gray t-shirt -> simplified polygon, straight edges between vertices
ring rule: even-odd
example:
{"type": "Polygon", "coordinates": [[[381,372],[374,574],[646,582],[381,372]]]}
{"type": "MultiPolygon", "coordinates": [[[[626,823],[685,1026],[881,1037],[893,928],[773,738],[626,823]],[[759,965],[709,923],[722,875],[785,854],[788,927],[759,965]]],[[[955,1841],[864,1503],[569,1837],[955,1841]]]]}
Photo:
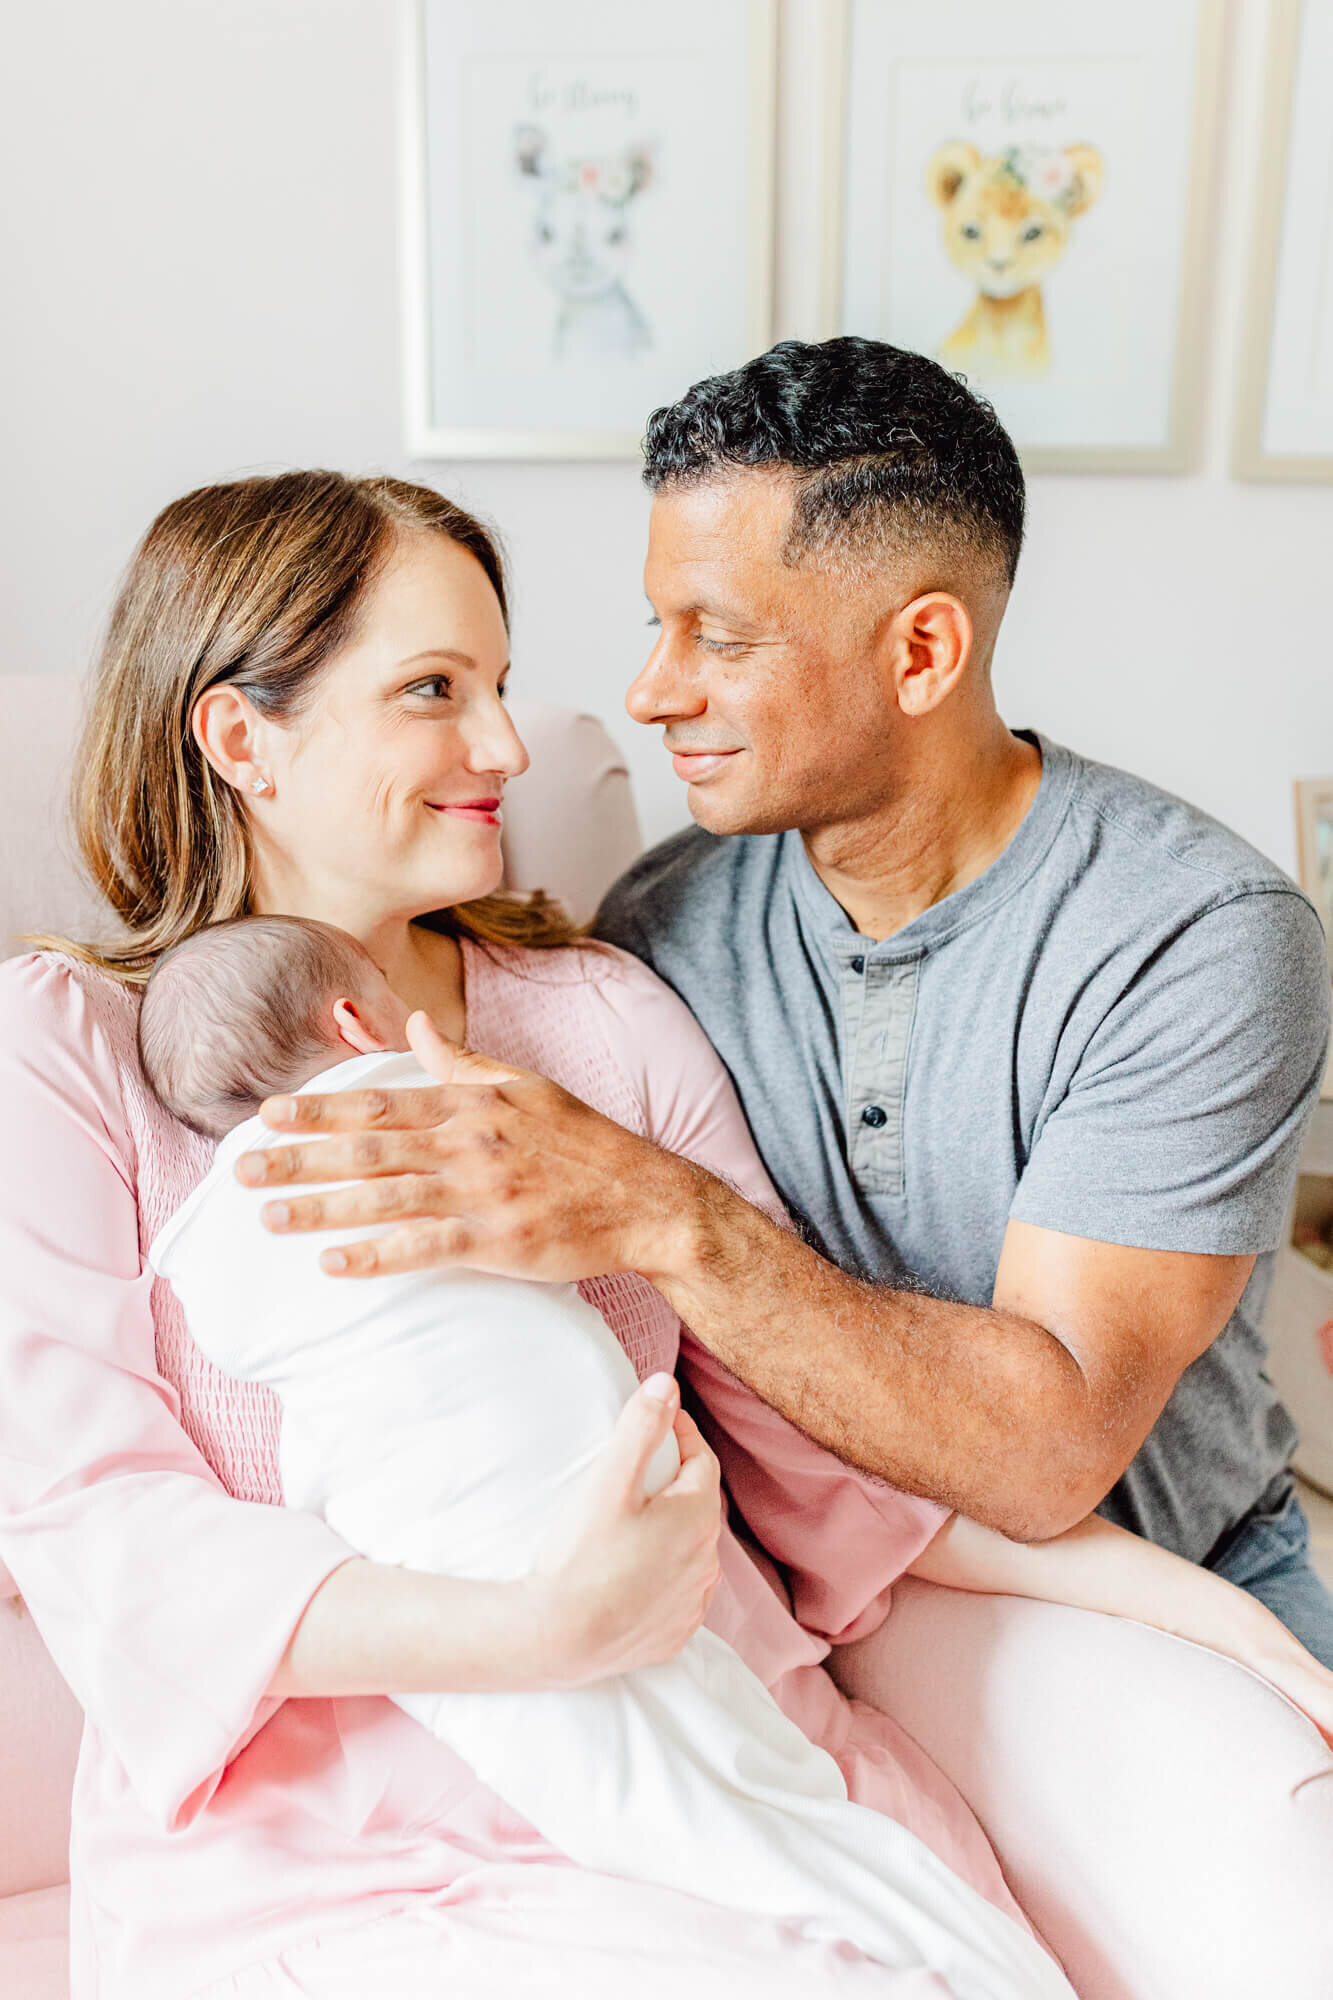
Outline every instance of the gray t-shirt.
{"type": "MultiPolygon", "coordinates": [[[[1220,1254],[1270,1253],[1279,1241],[1305,1129],[1319,1091],[1328,1039],[1330,986],[1322,929],[1311,905],[1273,864],[1214,820],[1146,783],[1022,731],[1043,753],[1040,789],[1011,843],[983,874],[878,945],[858,933],[813,871],[798,834],[719,838],[693,827],[646,854],[607,895],[595,931],[651,965],[689,1005],[731,1072],[760,1154],[785,1202],[823,1253],[851,1273],[987,1306],[1008,1220],[1120,1245],[1220,1254]]],[[[1200,1560],[1241,1517],[1290,1458],[1296,1433],[1265,1375],[1260,1323],[1272,1263],[1264,1254],[1229,1325],[1182,1377],[1156,1426],[1101,1511],[1168,1547],[1200,1560]]]]}

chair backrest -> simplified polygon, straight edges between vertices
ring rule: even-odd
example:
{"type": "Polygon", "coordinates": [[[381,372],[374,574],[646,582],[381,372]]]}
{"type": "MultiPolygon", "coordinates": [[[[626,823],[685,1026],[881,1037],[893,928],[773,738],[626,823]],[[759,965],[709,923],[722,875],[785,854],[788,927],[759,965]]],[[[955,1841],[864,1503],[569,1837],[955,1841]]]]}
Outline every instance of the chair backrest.
{"type": "MultiPolygon", "coordinates": [[[[532,755],[531,770],[508,793],[504,842],[507,886],[517,889],[543,888],[560,898],[580,922],[592,915],[603,892],[640,851],[641,840],[626,764],[605,728],[596,718],[554,705],[514,702],[514,720],[532,755]]],[[[0,956],[21,949],[20,934],[38,929],[72,934],[105,931],[111,913],[81,874],[66,816],[66,799],[74,741],[81,713],[82,683],[66,676],[0,676],[0,956]]]]}

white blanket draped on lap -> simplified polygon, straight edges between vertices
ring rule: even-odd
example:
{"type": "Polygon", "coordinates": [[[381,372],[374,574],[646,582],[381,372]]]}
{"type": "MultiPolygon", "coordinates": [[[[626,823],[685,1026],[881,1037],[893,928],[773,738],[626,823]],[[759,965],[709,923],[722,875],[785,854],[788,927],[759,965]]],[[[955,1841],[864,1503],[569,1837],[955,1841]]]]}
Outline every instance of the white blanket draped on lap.
{"type": "MultiPolygon", "coordinates": [[[[227,1373],[268,1383],[282,1400],[281,1473],[286,1503],[319,1512],[348,1543],[376,1561],[484,1580],[525,1574],[567,1499],[604,1447],[637,1378],[614,1334],[575,1290],[468,1272],[431,1272],[348,1282],[318,1269],[317,1249],[367,1232],[278,1237],[258,1222],[261,1195],[234,1180],[235,1157],[276,1139],[257,1119],[227,1135],[209,1176],[153,1243],[152,1263],[178,1292],[196,1342],[227,1373]]],[[[586,1868],[653,1882],[746,1911],[788,1919],[814,1936],[846,1940],[891,1969],[940,1973],[957,2000],[1072,2000],[1072,1989],[1042,1948],[895,1821],[849,1801],[838,1765],[795,1726],[730,1646],[702,1628],[674,1660],[570,1692],[403,1695],[399,1704],[457,1750],[484,1781],[568,1857],[586,1868]]],[[[306,1090],[425,1085],[433,1081],[409,1055],[359,1057],[311,1081],[306,1090]]],[[[679,1461],[670,1436],[649,1472],[650,1491],[667,1482],[679,1461]]]]}

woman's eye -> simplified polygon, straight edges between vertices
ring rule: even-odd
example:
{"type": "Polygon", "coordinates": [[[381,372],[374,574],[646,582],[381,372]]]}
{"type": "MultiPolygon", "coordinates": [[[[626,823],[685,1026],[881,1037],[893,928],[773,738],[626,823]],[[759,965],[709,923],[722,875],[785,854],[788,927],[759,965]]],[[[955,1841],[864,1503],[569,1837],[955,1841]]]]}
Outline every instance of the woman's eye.
{"type": "Polygon", "coordinates": [[[434,675],[418,681],[410,685],[405,692],[412,694],[422,693],[446,699],[452,694],[452,682],[449,677],[442,675],[434,675]]]}

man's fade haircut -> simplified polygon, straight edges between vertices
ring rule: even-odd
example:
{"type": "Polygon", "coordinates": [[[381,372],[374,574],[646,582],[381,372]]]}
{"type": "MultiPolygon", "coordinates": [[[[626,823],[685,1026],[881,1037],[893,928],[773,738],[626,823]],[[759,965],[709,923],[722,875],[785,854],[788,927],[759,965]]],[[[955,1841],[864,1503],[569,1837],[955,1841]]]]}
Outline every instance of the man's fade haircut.
{"type": "Polygon", "coordinates": [[[705,378],[649,419],[644,446],[644,481],[653,492],[699,484],[739,469],[787,469],[796,479],[795,497],[783,558],[793,565],[814,554],[871,564],[919,542],[999,570],[1010,587],[1023,543],[1025,483],[1015,447],[991,405],[933,359],[858,335],[814,343],[787,340],[730,373],[705,378]]]}
{"type": "Polygon", "coordinates": [[[138,1047],[143,1074],[161,1103],[181,1121],[207,1137],[218,1139],[256,1112],[266,1097],[295,1089],[347,1053],[332,1021],[332,1000],[361,991],[374,961],[347,932],[318,920],[279,915],[254,915],[228,919],[203,927],[159,956],[145,987],[138,1018],[138,1047]]]}

